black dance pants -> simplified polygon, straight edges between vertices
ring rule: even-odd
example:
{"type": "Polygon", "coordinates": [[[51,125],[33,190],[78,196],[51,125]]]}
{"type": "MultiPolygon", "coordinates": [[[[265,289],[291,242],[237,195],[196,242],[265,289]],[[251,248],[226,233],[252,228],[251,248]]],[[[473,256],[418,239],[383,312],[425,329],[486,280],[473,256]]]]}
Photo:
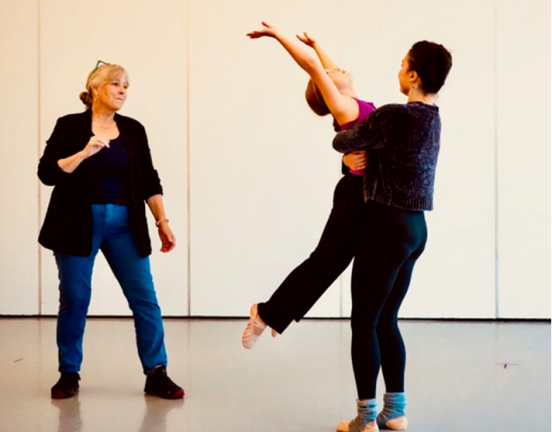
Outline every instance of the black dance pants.
{"type": "Polygon", "coordinates": [[[427,229],[423,211],[410,211],[370,202],[366,206],[366,220],[356,252],[352,276],[352,312],[351,316],[352,336],[352,345],[351,350],[353,367],[359,399],[371,399],[376,397],[376,382],[381,367],[387,392],[404,392],[404,381],[406,358],[405,345],[398,326],[398,317],[399,309],[407,293],[415,263],[424,250],[427,238],[427,229]]]}
{"type": "Polygon", "coordinates": [[[258,313],[264,322],[279,333],[283,332],[293,320],[300,321],[327,289],[348,266],[353,258],[366,221],[366,206],[363,199],[363,176],[355,176],[347,173],[338,183],[335,189],[332,209],[318,245],[309,257],[289,274],[267,302],[258,304],[258,313]]]}

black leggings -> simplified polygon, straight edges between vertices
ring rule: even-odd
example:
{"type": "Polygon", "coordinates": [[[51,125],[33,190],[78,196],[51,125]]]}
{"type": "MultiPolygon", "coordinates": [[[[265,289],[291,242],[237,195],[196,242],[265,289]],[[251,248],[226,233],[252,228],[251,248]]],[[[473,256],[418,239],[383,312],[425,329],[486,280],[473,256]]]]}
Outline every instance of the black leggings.
{"type": "Polygon", "coordinates": [[[376,397],[376,384],[380,366],[382,370],[387,392],[403,392],[406,356],[405,346],[398,325],[398,312],[409,286],[415,262],[423,252],[427,237],[427,229],[423,212],[409,211],[370,202],[367,205],[366,221],[356,253],[353,267],[352,284],[352,313],[351,317],[352,335],[352,362],[359,399],[371,399],[376,397]]]}
{"type": "Polygon", "coordinates": [[[338,183],[334,192],[333,207],[319,243],[310,257],[292,271],[266,303],[259,303],[258,312],[263,321],[279,333],[283,332],[293,320],[300,321],[327,289],[348,266],[353,258],[366,219],[365,214],[366,206],[363,199],[363,177],[346,174],[338,183]]]}

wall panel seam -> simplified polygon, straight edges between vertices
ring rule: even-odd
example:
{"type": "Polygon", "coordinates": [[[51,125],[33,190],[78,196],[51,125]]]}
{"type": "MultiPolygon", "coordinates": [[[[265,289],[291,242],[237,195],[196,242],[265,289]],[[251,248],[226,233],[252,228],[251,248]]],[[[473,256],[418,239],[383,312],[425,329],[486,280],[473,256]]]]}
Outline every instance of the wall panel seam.
{"type": "Polygon", "coordinates": [[[499,289],[499,227],[499,163],[498,165],[499,151],[498,124],[498,93],[499,89],[498,78],[498,38],[498,27],[499,23],[498,10],[498,0],[493,0],[494,35],[494,90],[494,175],[495,191],[494,189],[495,199],[494,207],[495,217],[495,227],[494,231],[495,241],[494,247],[495,251],[495,318],[500,319],[499,289]]]}
{"type": "Polygon", "coordinates": [[[191,317],[191,299],[192,295],[191,288],[191,255],[192,251],[191,244],[191,138],[190,129],[191,123],[190,118],[191,100],[190,87],[190,36],[190,0],[186,0],[186,7],[185,21],[186,29],[186,66],[187,70],[186,79],[186,125],[187,129],[186,134],[186,171],[187,191],[186,216],[187,220],[186,224],[187,236],[187,314],[191,317]]]}
{"type": "MultiPolygon", "coordinates": [[[[36,0],[37,39],[37,68],[36,72],[37,84],[37,136],[37,161],[41,155],[41,101],[41,15],[40,0],[36,0]]],[[[42,257],[40,244],[37,241],[38,275],[38,282],[37,286],[38,294],[38,315],[42,317],[42,297],[43,293],[42,274],[42,257]]],[[[38,206],[37,217],[37,227],[39,231],[41,227],[42,196],[41,189],[41,183],[38,178],[35,178],[38,186],[37,195],[38,206]]]]}

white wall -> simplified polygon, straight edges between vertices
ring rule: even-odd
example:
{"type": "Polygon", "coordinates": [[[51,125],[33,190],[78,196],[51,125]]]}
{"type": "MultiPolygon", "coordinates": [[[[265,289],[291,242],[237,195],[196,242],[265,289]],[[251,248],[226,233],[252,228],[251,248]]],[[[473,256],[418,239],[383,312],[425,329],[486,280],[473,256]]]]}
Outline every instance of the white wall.
{"type": "Polygon", "coordinates": [[[538,317],[550,317],[550,237],[550,183],[550,145],[551,141],[550,84],[550,2],[546,0],[530,0],[521,2],[503,0],[498,3],[497,16],[497,130],[497,185],[498,215],[497,219],[498,239],[498,315],[503,318],[538,317]]]}
{"type": "MultiPolygon", "coordinates": [[[[193,315],[246,316],[251,303],[268,297],[291,270],[306,258],[316,244],[331,208],[333,189],[340,176],[340,156],[331,149],[331,140],[334,134],[330,119],[319,119],[307,109],[303,96],[307,78],[273,40],[248,40],[246,33],[260,26],[261,19],[282,23],[293,32],[308,26],[335,42],[338,36],[330,21],[335,11],[336,1],[316,1],[322,19],[306,12],[316,3],[289,0],[278,2],[250,2],[236,14],[232,3],[215,0],[191,1],[190,75],[191,221],[191,311],[193,315]],[[212,37],[213,28],[218,30],[219,37],[212,37]]],[[[320,302],[312,314],[338,316],[340,312],[340,291],[337,283],[320,302]]],[[[336,44],[330,42],[328,48],[335,50],[336,44]]]]}
{"type": "MultiPolygon", "coordinates": [[[[126,66],[132,81],[128,100],[121,113],[139,119],[147,128],[154,160],[164,183],[166,208],[178,240],[177,250],[161,256],[154,228],[153,270],[163,314],[175,316],[245,316],[252,302],[266,299],[289,272],[312,252],[329,213],[334,187],[340,176],[340,157],[330,148],[333,132],[328,118],[318,118],[309,111],[302,97],[307,78],[273,39],[250,40],[244,35],[266,19],[291,34],[307,30],[317,37],[341,66],[354,72],[358,94],[378,104],[404,101],[397,89],[396,75],[403,55],[417,39],[440,41],[453,52],[454,66],[439,101],[443,123],[442,147],[438,169],[434,212],[428,213],[429,244],[416,269],[412,286],[402,311],[403,317],[504,318],[550,318],[550,5],[544,0],[521,2],[498,0],[437,1],[423,0],[412,4],[397,0],[378,2],[332,0],[280,1],[163,0],[159,2],[28,0],[16,3],[0,2],[0,53],[5,60],[0,71],[0,114],[0,208],[7,217],[0,219],[0,314],[56,314],[57,278],[51,252],[37,247],[36,238],[51,192],[36,179],[36,164],[57,117],[83,109],[77,97],[98,58],[126,66]]],[[[128,315],[125,299],[102,258],[97,259],[91,315],[128,315]]],[[[350,306],[348,269],[320,301],[309,316],[347,316],[350,306]]]]}
{"type": "Polygon", "coordinates": [[[37,314],[39,310],[39,250],[36,240],[36,228],[39,221],[38,207],[39,203],[38,183],[36,181],[36,163],[39,152],[38,126],[39,122],[38,109],[38,13],[36,1],[23,0],[12,4],[7,11],[7,2],[0,2],[0,51],[2,59],[0,75],[0,210],[3,215],[0,221],[0,314],[37,314]]]}

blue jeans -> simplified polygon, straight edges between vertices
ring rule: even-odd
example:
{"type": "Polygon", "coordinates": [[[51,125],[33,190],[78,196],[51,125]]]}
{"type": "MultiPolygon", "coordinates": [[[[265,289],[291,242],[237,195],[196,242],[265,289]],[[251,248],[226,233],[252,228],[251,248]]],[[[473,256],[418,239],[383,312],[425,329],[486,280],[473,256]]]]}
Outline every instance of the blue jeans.
{"type": "Polygon", "coordinates": [[[140,256],[130,231],[129,222],[129,212],[127,206],[110,204],[92,204],[93,226],[92,252],[86,257],[54,253],[59,273],[60,306],[57,323],[57,342],[59,353],[59,372],[79,372],[83,356],[82,346],[87,313],[91,297],[91,284],[93,265],[97,254],[100,248],[119,283],[133,313],[139,355],[144,373],[147,374],[157,365],[167,366],[167,357],[164,342],[164,329],[151,273],[149,258],[140,256]]]}

